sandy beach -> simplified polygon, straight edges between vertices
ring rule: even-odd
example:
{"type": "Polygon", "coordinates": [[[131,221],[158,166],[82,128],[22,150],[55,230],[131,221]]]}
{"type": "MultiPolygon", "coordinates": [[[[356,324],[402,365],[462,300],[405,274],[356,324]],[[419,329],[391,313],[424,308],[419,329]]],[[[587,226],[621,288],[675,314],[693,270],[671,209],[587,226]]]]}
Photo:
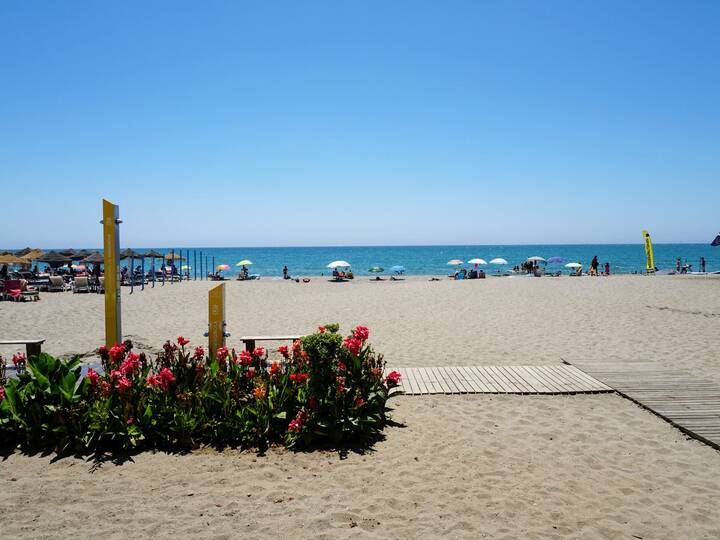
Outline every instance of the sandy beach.
{"type": "MultiPolygon", "coordinates": [[[[391,401],[393,425],[386,428],[385,438],[364,453],[300,452],[272,449],[265,453],[204,450],[185,455],[143,453],[121,463],[11,453],[0,462],[0,510],[6,537],[146,537],[195,536],[220,537],[290,535],[294,537],[487,538],[708,538],[719,537],[720,455],[617,394],[582,396],[405,396],[391,401]]],[[[713,278],[614,276],[607,278],[499,278],[462,282],[414,277],[402,282],[371,282],[366,278],[338,285],[317,277],[307,284],[269,280],[226,283],[229,344],[241,348],[240,335],[305,333],[326,322],[368,325],[374,346],[392,366],[555,364],[566,361],[649,360],[664,368],[682,368],[699,377],[719,382],[720,336],[720,281],[713,278]]],[[[92,352],[103,339],[101,295],[44,294],[38,303],[0,303],[0,327],[8,337],[45,337],[45,350],[58,356],[92,352]]],[[[181,333],[196,343],[204,342],[207,290],[216,283],[193,282],[122,293],[124,334],[149,351],[181,333]]]]}

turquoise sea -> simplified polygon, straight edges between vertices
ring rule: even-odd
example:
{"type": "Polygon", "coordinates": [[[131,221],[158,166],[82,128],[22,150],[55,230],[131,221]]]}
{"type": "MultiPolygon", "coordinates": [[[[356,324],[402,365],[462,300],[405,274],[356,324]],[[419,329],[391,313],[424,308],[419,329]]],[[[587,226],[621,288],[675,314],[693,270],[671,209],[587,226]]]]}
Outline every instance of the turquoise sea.
{"type": "MultiPolygon", "coordinates": [[[[189,251],[191,275],[202,270],[222,264],[230,264],[230,270],[224,271],[224,275],[232,276],[238,273],[237,262],[243,259],[251,260],[250,272],[266,277],[281,276],[284,264],[288,266],[291,276],[327,274],[332,271],[325,266],[332,261],[343,260],[349,262],[357,275],[366,275],[372,266],[381,266],[387,271],[394,265],[403,265],[408,275],[442,275],[451,272],[453,268],[446,263],[452,259],[468,260],[476,257],[489,261],[499,257],[508,260],[508,265],[488,265],[483,268],[488,272],[509,270],[531,256],[562,257],[567,262],[580,262],[586,271],[593,256],[597,255],[601,264],[610,263],[612,273],[644,272],[645,266],[645,254],[643,244],[603,244],[599,245],[487,245],[399,246],[311,247],[261,247],[193,248],[169,247],[135,248],[139,251],[150,249],[169,252],[172,248],[186,259],[189,251]]],[[[655,265],[660,269],[674,269],[678,258],[692,266],[692,271],[699,271],[700,258],[705,257],[707,271],[720,271],[720,247],[712,247],[708,244],[655,244],[655,265]]],[[[548,265],[548,269],[567,271],[562,264],[548,265]]]]}

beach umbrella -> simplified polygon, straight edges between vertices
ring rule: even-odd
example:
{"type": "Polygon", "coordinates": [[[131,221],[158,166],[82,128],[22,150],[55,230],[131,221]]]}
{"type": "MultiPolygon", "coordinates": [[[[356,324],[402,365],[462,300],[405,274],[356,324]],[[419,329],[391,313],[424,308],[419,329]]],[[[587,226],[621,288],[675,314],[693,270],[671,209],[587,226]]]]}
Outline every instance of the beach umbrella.
{"type": "Polygon", "coordinates": [[[475,258],[468,261],[469,264],[480,265],[486,265],[487,263],[486,261],[480,258],[475,258]]]}
{"type": "Polygon", "coordinates": [[[464,262],[458,259],[453,259],[447,262],[448,265],[460,265],[464,262]]]}
{"type": "Polygon", "coordinates": [[[711,246],[720,246],[720,234],[718,234],[715,239],[711,242],[711,246]]]}
{"type": "Polygon", "coordinates": [[[36,260],[44,255],[44,251],[37,249],[26,248],[15,253],[15,255],[28,261],[36,260]]]}
{"type": "Polygon", "coordinates": [[[131,258],[136,259],[134,258],[140,259],[144,257],[144,255],[129,248],[126,249],[121,251],[120,254],[120,260],[131,258]]]}
{"type": "Polygon", "coordinates": [[[37,259],[38,261],[50,264],[52,267],[59,266],[72,262],[72,260],[69,256],[61,254],[62,253],[52,251],[47,253],[46,253],[41,257],[37,259]]]}
{"type": "Polygon", "coordinates": [[[537,256],[532,256],[534,257],[529,257],[527,260],[527,262],[546,262],[546,261],[543,257],[537,256]]]}
{"type": "Polygon", "coordinates": [[[9,252],[5,252],[0,255],[0,264],[23,265],[29,264],[29,261],[13,254],[9,252]]]}
{"type": "Polygon", "coordinates": [[[104,255],[99,252],[94,252],[79,261],[82,264],[104,264],[104,255]]]}
{"type": "Polygon", "coordinates": [[[490,261],[490,264],[503,265],[507,265],[508,263],[506,259],[502,258],[495,258],[490,261]]]}
{"type": "Polygon", "coordinates": [[[571,268],[575,269],[583,267],[582,266],[580,263],[572,262],[565,264],[566,269],[567,268],[571,268]]]}
{"type": "MultiPolygon", "coordinates": [[[[219,271],[224,270],[228,270],[230,269],[230,265],[226,264],[219,264],[221,265],[217,265],[216,268],[219,271]]],[[[184,266],[183,268],[185,268],[184,266]]]]}
{"type": "Polygon", "coordinates": [[[555,257],[550,257],[547,261],[548,264],[561,264],[565,262],[564,258],[557,256],[553,256],[555,257]]]}
{"type": "Polygon", "coordinates": [[[400,274],[405,272],[406,270],[404,266],[400,265],[396,265],[390,268],[390,270],[393,272],[400,273],[400,274]]]}
{"type": "Polygon", "coordinates": [[[327,268],[334,268],[332,269],[339,267],[348,267],[352,266],[347,262],[342,260],[338,260],[332,262],[327,265],[327,268]]]}
{"type": "Polygon", "coordinates": [[[172,260],[181,260],[179,261],[186,260],[180,254],[174,253],[170,253],[165,255],[165,260],[171,261],[172,260]]]}
{"type": "Polygon", "coordinates": [[[247,259],[243,259],[245,260],[242,260],[235,264],[239,267],[241,266],[245,266],[254,264],[253,262],[247,259]]]}
{"type": "Polygon", "coordinates": [[[372,273],[380,273],[384,272],[384,268],[378,266],[374,266],[367,270],[372,273]]]}

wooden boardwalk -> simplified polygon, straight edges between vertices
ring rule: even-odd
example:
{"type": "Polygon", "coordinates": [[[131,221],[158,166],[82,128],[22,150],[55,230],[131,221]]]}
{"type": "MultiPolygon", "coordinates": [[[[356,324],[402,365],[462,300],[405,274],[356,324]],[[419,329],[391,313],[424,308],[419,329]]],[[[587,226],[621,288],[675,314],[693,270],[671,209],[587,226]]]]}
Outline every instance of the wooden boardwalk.
{"type": "Polygon", "coordinates": [[[402,375],[401,388],[405,394],[412,395],[437,394],[473,394],[480,393],[503,394],[573,394],[607,392],[613,392],[612,388],[595,379],[574,366],[561,364],[541,366],[494,366],[403,368],[395,368],[402,375]]]}
{"type": "Polygon", "coordinates": [[[573,362],[582,371],[606,383],[620,394],[661,417],[687,434],[715,448],[720,450],[720,386],[709,381],[700,379],[680,370],[666,370],[651,362],[618,362],[593,364],[573,362]]]}

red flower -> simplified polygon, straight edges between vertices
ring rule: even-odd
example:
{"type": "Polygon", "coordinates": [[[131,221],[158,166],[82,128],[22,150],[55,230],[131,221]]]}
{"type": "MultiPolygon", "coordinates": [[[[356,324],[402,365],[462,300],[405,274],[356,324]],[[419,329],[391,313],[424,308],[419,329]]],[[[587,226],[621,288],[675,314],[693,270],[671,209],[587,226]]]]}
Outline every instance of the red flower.
{"type": "Polygon", "coordinates": [[[339,376],[337,378],[336,376],[337,388],[337,393],[341,393],[345,392],[345,384],[346,380],[345,377],[339,376]]]}
{"type": "Polygon", "coordinates": [[[398,386],[401,379],[401,375],[400,373],[396,371],[392,371],[387,375],[386,379],[386,383],[389,389],[398,386]]]}
{"type": "Polygon", "coordinates": [[[352,334],[354,338],[364,342],[365,341],[369,338],[369,330],[367,327],[361,326],[357,326],[353,332],[353,334],[352,334]]]}
{"type": "Polygon", "coordinates": [[[338,369],[342,371],[345,371],[346,369],[346,365],[342,362],[338,362],[338,369]]]}
{"type": "Polygon", "coordinates": [[[263,399],[266,395],[267,391],[265,387],[266,386],[258,386],[254,388],[253,392],[253,396],[257,399],[263,399]]]}
{"type": "Polygon", "coordinates": [[[111,388],[112,388],[111,384],[107,381],[106,380],[102,380],[100,384],[101,390],[101,392],[104,397],[108,397],[110,394],[111,388]]]}
{"type": "Polygon", "coordinates": [[[107,356],[108,352],[108,350],[106,346],[105,345],[98,347],[98,354],[103,357],[107,356]]]}
{"type": "Polygon", "coordinates": [[[87,377],[90,382],[91,386],[94,387],[96,386],[99,380],[99,375],[93,368],[89,368],[87,373],[87,377]]]}
{"type": "Polygon", "coordinates": [[[347,338],[342,342],[345,346],[349,351],[349,352],[355,356],[359,355],[360,351],[362,347],[362,340],[355,338],[347,338]]]}
{"type": "Polygon", "coordinates": [[[277,351],[279,353],[286,359],[288,359],[289,355],[289,350],[287,346],[283,345],[278,348],[277,351]]]}
{"type": "Polygon", "coordinates": [[[290,422],[288,429],[292,432],[296,432],[300,430],[308,418],[308,414],[304,411],[300,411],[297,415],[295,419],[290,422]]]}
{"type": "Polygon", "coordinates": [[[149,375],[147,378],[147,382],[149,386],[156,387],[160,386],[164,391],[168,391],[171,383],[175,381],[175,378],[171,370],[167,368],[163,368],[158,375],[149,375]]]}
{"type": "Polygon", "coordinates": [[[370,373],[377,379],[381,379],[382,377],[382,370],[379,368],[371,368],[370,373]]]}
{"type": "Polygon", "coordinates": [[[18,352],[12,356],[12,360],[13,364],[17,367],[19,365],[24,365],[26,362],[26,356],[23,352],[18,352]]]}
{"type": "Polygon", "coordinates": [[[294,373],[290,375],[289,379],[292,381],[297,382],[301,384],[307,381],[309,377],[309,375],[305,373],[294,373]]]}
{"type": "Polygon", "coordinates": [[[126,422],[127,425],[133,425],[134,421],[132,417],[129,417],[126,422]]]}
{"type": "Polygon", "coordinates": [[[118,380],[116,387],[118,389],[119,393],[124,394],[129,390],[132,388],[132,381],[129,379],[123,377],[118,380]]]}
{"type": "Polygon", "coordinates": [[[112,370],[110,374],[110,376],[113,382],[117,382],[122,376],[122,372],[119,370],[112,370]]]}
{"type": "Polygon", "coordinates": [[[217,360],[220,362],[224,362],[227,358],[229,353],[227,347],[222,347],[218,348],[216,354],[217,360]]]}
{"type": "Polygon", "coordinates": [[[355,399],[355,405],[358,407],[362,406],[365,402],[363,398],[359,397],[355,399]]]}
{"type": "Polygon", "coordinates": [[[160,386],[166,391],[168,390],[171,383],[175,381],[175,378],[171,370],[167,368],[163,368],[159,373],[160,381],[160,386]]]}
{"type": "Polygon", "coordinates": [[[260,358],[264,357],[265,353],[265,349],[262,347],[257,347],[252,351],[252,355],[256,358],[260,358]]]}
{"type": "Polygon", "coordinates": [[[126,359],[122,363],[120,367],[120,372],[125,375],[132,375],[137,372],[140,368],[139,355],[134,353],[129,353],[126,359]]]}
{"type": "Polygon", "coordinates": [[[125,344],[115,344],[109,351],[110,358],[118,364],[124,357],[125,353],[125,344]]]}
{"type": "Polygon", "coordinates": [[[5,396],[5,391],[3,387],[0,387],[0,402],[2,402],[4,400],[5,396]]]}
{"type": "Polygon", "coordinates": [[[200,360],[204,358],[205,354],[204,348],[201,346],[197,346],[194,351],[193,358],[196,360],[200,360]]]}
{"type": "Polygon", "coordinates": [[[277,374],[280,370],[280,366],[277,362],[273,362],[271,365],[270,370],[270,375],[272,376],[277,374]]]}
{"type": "Polygon", "coordinates": [[[293,353],[294,356],[300,355],[300,354],[302,350],[301,341],[299,340],[294,340],[292,345],[293,353]]]}
{"type": "Polygon", "coordinates": [[[323,326],[319,326],[318,328],[318,332],[321,334],[325,333],[326,332],[326,328],[323,326]]]}
{"type": "Polygon", "coordinates": [[[303,350],[301,351],[300,352],[300,356],[302,360],[306,362],[308,360],[309,356],[307,352],[303,350]]]}
{"type": "Polygon", "coordinates": [[[253,360],[251,353],[245,350],[242,350],[239,356],[239,359],[240,365],[247,366],[252,364],[252,360],[253,360]]]}
{"type": "Polygon", "coordinates": [[[182,336],[178,336],[177,339],[177,343],[182,347],[183,347],[189,343],[189,340],[186,339],[182,336]]]}

